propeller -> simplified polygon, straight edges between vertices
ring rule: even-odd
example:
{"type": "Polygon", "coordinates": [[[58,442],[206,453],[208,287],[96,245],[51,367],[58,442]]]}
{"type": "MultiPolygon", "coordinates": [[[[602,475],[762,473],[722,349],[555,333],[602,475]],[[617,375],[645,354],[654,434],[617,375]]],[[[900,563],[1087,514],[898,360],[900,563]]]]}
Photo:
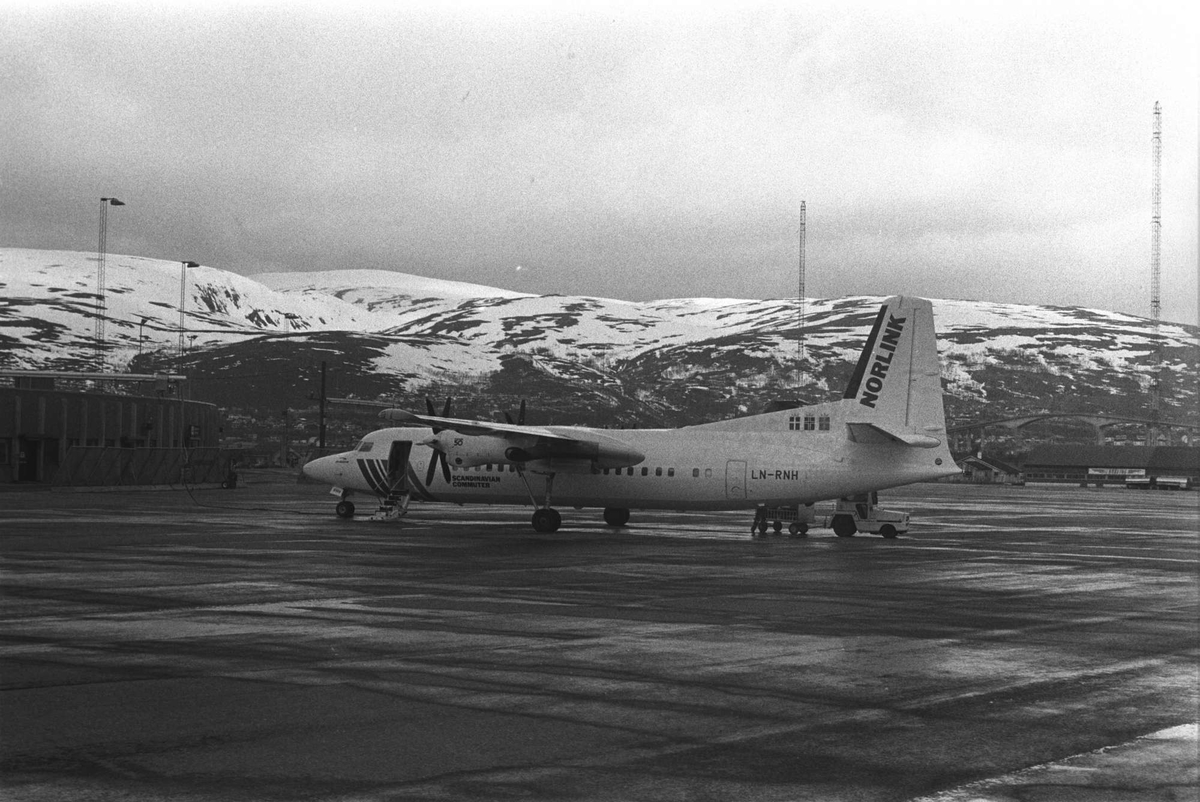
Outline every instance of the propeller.
{"type": "MultiPolygon", "coordinates": [[[[434,437],[425,443],[430,446],[434,453],[434,457],[429,464],[425,483],[427,487],[431,484],[438,466],[440,463],[442,474],[446,483],[451,484],[451,471],[445,453],[436,446],[437,441],[434,437]]],[[[452,404],[452,397],[447,397],[441,417],[449,417],[452,404]]],[[[428,412],[431,417],[437,417],[432,401],[427,397],[426,402],[428,412]]],[[[431,429],[435,435],[444,430],[438,426],[431,429]]]]}
{"type": "MultiPolygon", "coordinates": [[[[449,417],[452,404],[452,397],[447,397],[441,415],[444,418],[449,417]]],[[[426,397],[426,404],[428,413],[430,417],[437,417],[431,398],[426,397]]],[[[435,434],[439,433],[442,429],[438,427],[432,427],[435,434]]]]}
{"type": "Polygon", "coordinates": [[[522,398],[520,405],[517,419],[515,423],[511,415],[506,411],[503,413],[508,424],[513,425],[524,425],[526,410],[526,400],[522,398]]]}

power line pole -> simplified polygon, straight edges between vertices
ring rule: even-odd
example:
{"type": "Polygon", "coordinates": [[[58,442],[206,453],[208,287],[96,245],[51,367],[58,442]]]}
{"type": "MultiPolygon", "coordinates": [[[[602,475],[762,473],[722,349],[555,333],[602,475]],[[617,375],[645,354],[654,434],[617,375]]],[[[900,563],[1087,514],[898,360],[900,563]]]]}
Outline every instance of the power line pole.
{"type": "Polygon", "coordinates": [[[326,388],[327,362],[322,360],[320,364],[320,386],[318,440],[318,446],[323,456],[326,445],[326,388]]]}

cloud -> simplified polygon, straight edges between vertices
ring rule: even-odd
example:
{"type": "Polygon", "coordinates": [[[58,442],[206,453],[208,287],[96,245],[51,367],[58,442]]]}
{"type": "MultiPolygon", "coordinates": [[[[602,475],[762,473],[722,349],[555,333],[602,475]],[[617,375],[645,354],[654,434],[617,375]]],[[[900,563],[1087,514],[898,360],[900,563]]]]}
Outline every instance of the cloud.
{"type": "Polygon", "coordinates": [[[1008,4],[967,9],[932,3],[914,5],[708,8],[690,15],[658,8],[601,15],[512,9],[483,13],[390,7],[202,7],[192,10],[107,5],[0,11],[4,140],[5,245],[94,248],[96,199],[113,194],[130,203],[111,223],[109,248],[168,258],[191,258],[237,271],[355,267],[387,268],[536,291],[646,298],[667,294],[782,296],[794,291],[799,202],[808,201],[809,289],[816,294],[907,291],[1013,301],[1104,306],[1148,314],[1150,110],[1157,99],[1165,105],[1163,264],[1165,317],[1196,320],[1196,48],[1172,5],[1087,7],[1008,4]]]}

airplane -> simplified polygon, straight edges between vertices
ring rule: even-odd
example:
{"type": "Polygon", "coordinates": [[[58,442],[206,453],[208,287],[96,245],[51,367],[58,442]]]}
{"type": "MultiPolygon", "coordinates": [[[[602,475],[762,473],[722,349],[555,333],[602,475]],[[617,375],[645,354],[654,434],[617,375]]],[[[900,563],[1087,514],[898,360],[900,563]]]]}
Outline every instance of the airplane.
{"type": "Polygon", "coordinates": [[[333,485],[338,517],[354,517],[353,494],[377,496],[383,517],[399,517],[413,498],[429,502],[533,505],[532,528],[541,533],[557,532],[563,519],[554,504],[578,508],[602,508],[606,525],[626,526],[632,509],[725,510],[811,507],[815,502],[848,497],[959,473],[948,447],[932,303],[924,299],[895,295],[882,305],[841,400],[673,429],[601,429],[582,427],[525,425],[523,419],[502,423],[449,417],[450,401],[439,416],[427,399],[427,415],[386,408],[380,418],[409,425],[370,431],[353,450],[316,459],[303,466],[305,476],[333,485]]]}

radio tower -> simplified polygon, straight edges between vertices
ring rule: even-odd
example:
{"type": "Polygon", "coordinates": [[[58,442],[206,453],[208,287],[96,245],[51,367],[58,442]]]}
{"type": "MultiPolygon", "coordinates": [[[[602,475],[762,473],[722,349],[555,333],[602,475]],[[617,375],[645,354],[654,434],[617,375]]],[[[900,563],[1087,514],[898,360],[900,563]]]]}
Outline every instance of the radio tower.
{"type": "Polygon", "coordinates": [[[1156,101],[1154,108],[1153,137],[1152,241],[1151,246],[1151,313],[1153,332],[1153,362],[1152,366],[1151,423],[1148,429],[1147,445],[1157,445],[1158,429],[1161,413],[1161,377],[1163,357],[1163,350],[1160,332],[1160,319],[1161,315],[1160,292],[1161,182],[1161,156],[1162,144],[1161,111],[1160,103],[1156,101]]]}
{"type": "Polygon", "coordinates": [[[800,210],[799,247],[799,274],[798,297],[799,322],[798,337],[798,379],[801,404],[806,400],[803,396],[807,382],[806,357],[806,336],[805,332],[806,316],[806,289],[805,285],[806,257],[806,203],[802,200],[800,210]]]}

